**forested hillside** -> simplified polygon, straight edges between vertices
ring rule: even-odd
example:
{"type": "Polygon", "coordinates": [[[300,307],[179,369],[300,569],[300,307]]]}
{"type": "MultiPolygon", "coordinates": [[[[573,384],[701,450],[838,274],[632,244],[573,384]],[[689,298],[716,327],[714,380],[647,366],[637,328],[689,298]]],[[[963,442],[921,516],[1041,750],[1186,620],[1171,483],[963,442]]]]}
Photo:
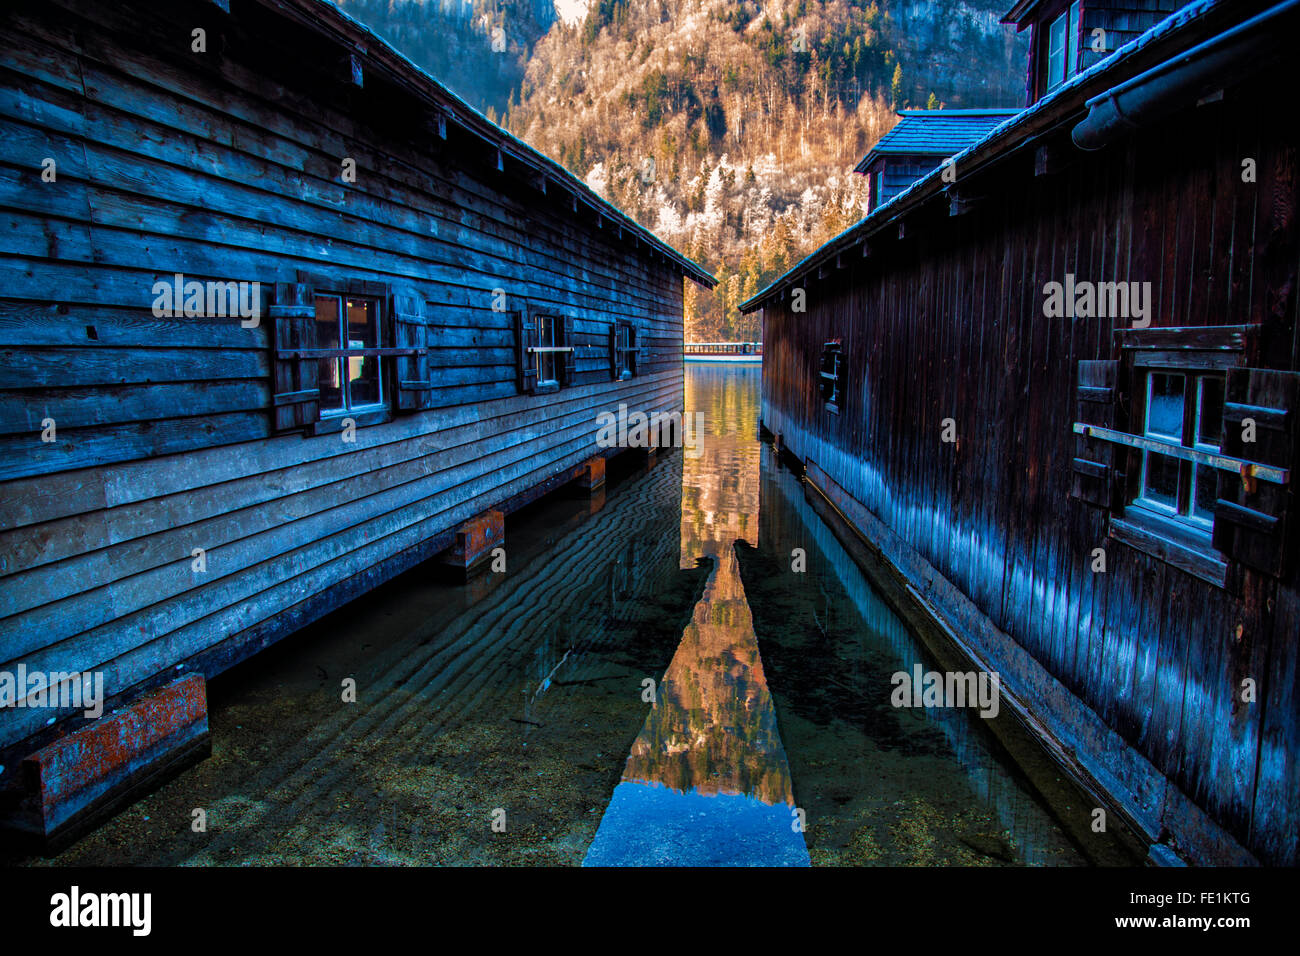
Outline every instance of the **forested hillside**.
{"type": "Polygon", "coordinates": [[[504,111],[509,97],[519,89],[534,45],[557,20],[553,0],[334,0],[344,10],[361,21],[480,111],[497,119],[504,111]]]}
{"type": "Polygon", "coordinates": [[[1023,102],[1024,40],[997,22],[1008,0],[940,0],[904,3],[864,0],[561,0],[559,18],[549,0],[473,0],[345,0],[344,7],[524,140],[556,159],[621,208],[720,276],[720,287],[708,294],[687,283],[687,333],[692,340],[758,337],[754,316],[740,316],[736,306],[821,243],[863,216],[868,184],[851,169],[872,144],[896,122],[895,109],[906,107],[1018,106],[1023,102]],[[508,49],[494,53],[490,39],[506,37],[508,49]]]}

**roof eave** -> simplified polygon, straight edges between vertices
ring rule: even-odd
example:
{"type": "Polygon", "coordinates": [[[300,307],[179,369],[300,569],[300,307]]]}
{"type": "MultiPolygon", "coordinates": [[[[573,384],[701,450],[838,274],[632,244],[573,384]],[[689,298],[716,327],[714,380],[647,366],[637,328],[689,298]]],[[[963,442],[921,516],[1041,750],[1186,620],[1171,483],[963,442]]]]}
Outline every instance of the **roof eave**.
{"type": "Polygon", "coordinates": [[[567,169],[492,122],[360,22],[328,0],[258,0],[262,5],[278,12],[306,27],[325,34],[357,55],[365,65],[378,69],[391,82],[437,109],[450,121],[486,141],[513,160],[567,189],[576,200],[636,236],[648,246],[681,268],[682,274],[707,288],[715,287],[718,281],[713,275],[597,194],[567,169]]]}
{"type": "MultiPolygon", "coordinates": [[[[1133,76],[1194,44],[1175,46],[1172,39],[1232,7],[1228,0],[1207,0],[1182,8],[1032,106],[992,130],[989,135],[953,158],[961,163],[968,176],[1010,157],[1014,153],[1087,113],[1087,101],[1121,82],[1113,76],[1131,66],[1133,76]]],[[[854,247],[945,192],[950,184],[942,181],[942,169],[936,169],[826,243],[738,307],[743,314],[757,310],[794,281],[805,278],[825,261],[854,247]]]]}
{"type": "Polygon", "coordinates": [[[1001,18],[1000,22],[1006,24],[1013,24],[1017,26],[1019,32],[1025,29],[1024,21],[1031,11],[1040,4],[1043,0],[1021,0],[1001,18]]]}

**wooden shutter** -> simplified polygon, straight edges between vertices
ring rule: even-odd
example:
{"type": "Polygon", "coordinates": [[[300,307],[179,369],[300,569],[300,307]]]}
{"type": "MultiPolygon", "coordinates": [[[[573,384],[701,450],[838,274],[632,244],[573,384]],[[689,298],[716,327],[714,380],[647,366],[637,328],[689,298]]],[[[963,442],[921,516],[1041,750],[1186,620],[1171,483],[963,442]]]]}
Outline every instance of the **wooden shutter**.
{"type": "Polygon", "coordinates": [[[640,349],[637,342],[637,328],[629,323],[628,332],[628,346],[629,348],[627,366],[633,377],[638,374],[640,364],[640,349]]]}
{"type": "Polygon", "coordinates": [[[537,369],[534,355],[528,350],[538,345],[538,332],[536,322],[526,311],[515,311],[517,382],[520,393],[530,394],[535,391],[537,383],[537,369]]]}
{"type": "Polygon", "coordinates": [[[318,358],[293,355],[293,350],[317,348],[317,334],[314,291],[310,285],[303,283],[277,283],[275,287],[275,301],[269,308],[275,352],[273,364],[273,427],[276,432],[286,432],[312,425],[319,420],[318,358]]]}
{"type": "MultiPolygon", "coordinates": [[[[1231,369],[1227,377],[1223,421],[1222,451],[1227,456],[1293,470],[1296,450],[1296,409],[1300,402],[1300,373],[1259,369],[1231,369]],[[1243,424],[1248,418],[1255,423],[1255,442],[1243,442],[1243,424]]],[[[1286,539],[1286,521],[1292,495],[1291,484],[1281,485],[1255,479],[1253,492],[1240,477],[1221,471],[1213,535],[1214,546],[1231,559],[1271,575],[1280,575],[1288,565],[1293,545],[1286,539]]]]}
{"type": "Polygon", "coordinates": [[[620,370],[620,364],[618,350],[618,322],[613,322],[610,327],[608,339],[608,345],[611,379],[616,380],[619,378],[620,370]]]}
{"type": "Polygon", "coordinates": [[[562,384],[569,386],[576,383],[576,362],[577,350],[574,329],[574,322],[572,316],[561,316],[560,346],[569,349],[561,354],[563,358],[561,378],[562,384]]]}
{"type": "MultiPolygon", "coordinates": [[[[1072,496],[1094,507],[1111,508],[1118,485],[1115,458],[1119,452],[1114,444],[1097,439],[1078,436],[1072,466],[1073,473],[1072,496]]],[[[1111,428],[1116,427],[1119,362],[1115,360],[1079,361],[1077,392],[1077,422],[1111,428]]]]}
{"type": "Polygon", "coordinates": [[[430,377],[426,320],[423,297],[414,292],[399,292],[392,297],[394,340],[395,347],[417,349],[415,355],[397,355],[395,380],[397,393],[396,409],[405,412],[429,409],[432,403],[432,385],[430,377]]]}

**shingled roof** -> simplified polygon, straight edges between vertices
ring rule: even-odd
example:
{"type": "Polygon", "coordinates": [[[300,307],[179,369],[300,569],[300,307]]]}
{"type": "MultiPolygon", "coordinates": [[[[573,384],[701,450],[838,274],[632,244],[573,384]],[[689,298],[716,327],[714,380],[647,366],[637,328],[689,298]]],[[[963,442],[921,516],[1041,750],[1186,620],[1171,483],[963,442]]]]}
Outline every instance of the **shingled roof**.
{"type": "Polygon", "coordinates": [[[877,154],[907,154],[946,157],[954,155],[982,139],[991,130],[1020,111],[1016,109],[945,109],[941,110],[913,110],[899,111],[900,122],[883,137],[874,146],[855,168],[856,172],[864,173],[870,160],[877,154]]]}

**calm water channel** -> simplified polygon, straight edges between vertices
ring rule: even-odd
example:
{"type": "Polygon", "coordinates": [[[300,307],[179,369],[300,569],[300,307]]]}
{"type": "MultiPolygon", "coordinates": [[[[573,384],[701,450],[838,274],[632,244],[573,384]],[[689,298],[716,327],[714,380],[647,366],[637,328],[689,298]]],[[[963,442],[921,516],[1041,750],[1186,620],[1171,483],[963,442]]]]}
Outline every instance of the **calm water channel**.
{"type": "Polygon", "coordinates": [[[78,864],[149,864],[1048,865],[1133,862],[1115,841],[1090,833],[1089,804],[1027,746],[1010,754],[973,710],[897,710],[889,704],[893,672],[935,666],[904,622],[882,601],[806,501],[801,484],[757,438],[759,369],[687,365],[685,407],[705,416],[701,454],[672,453],[647,469],[614,471],[603,497],[549,499],[509,519],[507,571],[457,586],[419,568],[209,684],[213,755],[48,862],[78,864]],[[790,570],[794,548],[807,552],[807,572],[790,570]],[[343,703],[341,683],[354,677],[358,701],[343,703]],[[206,833],[190,827],[196,807],[206,810],[206,833]]]}

